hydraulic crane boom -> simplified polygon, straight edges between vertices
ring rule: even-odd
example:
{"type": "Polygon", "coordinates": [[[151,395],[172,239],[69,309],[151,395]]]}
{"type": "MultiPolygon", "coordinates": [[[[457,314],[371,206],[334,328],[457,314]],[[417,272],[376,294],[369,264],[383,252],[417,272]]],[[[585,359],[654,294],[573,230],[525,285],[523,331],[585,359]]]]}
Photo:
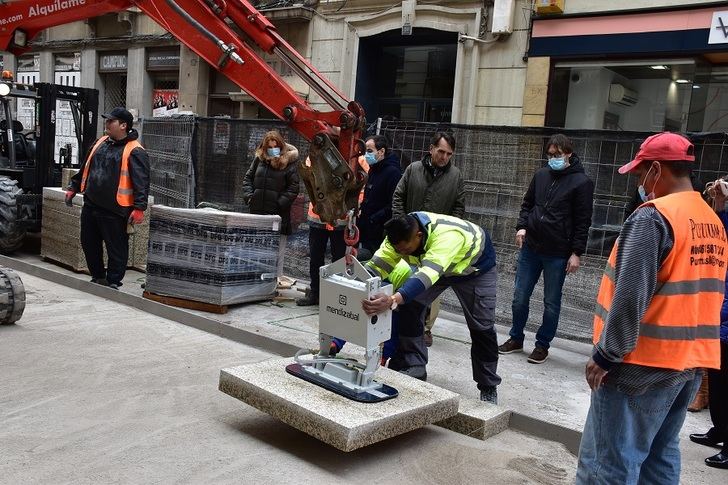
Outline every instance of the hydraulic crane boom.
{"type": "Polygon", "coordinates": [[[313,143],[309,153],[311,168],[301,167],[301,173],[315,209],[323,221],[331,223],[356,211],[358,194],[367,176],[359,168],[357,160],[364,150],[361,138],[365,125],[364,111],[359,104],[349,100],[284,40],[270,22],[246,0],[12,0],[0,2],[0,49],[20,55],[29,48],[28,43],[41,31],[50,27],[137,7],[180,41],[313,143]],[[264,51],[276,55],[304,80],[332,109],[326,113],[315,110],[288,85],[251,47],[252,42],[264,51]],[[246,39],[240,37],[234,27],[245,33],[246,39]]]}

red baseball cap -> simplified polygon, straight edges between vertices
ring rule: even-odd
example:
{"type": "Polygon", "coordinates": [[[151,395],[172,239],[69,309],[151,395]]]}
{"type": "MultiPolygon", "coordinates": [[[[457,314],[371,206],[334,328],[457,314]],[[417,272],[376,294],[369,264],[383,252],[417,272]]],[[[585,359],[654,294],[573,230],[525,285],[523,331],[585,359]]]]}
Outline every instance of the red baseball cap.
{"type": "Polygon", "coordinates": [[[642,143],[635,159],[619,168],[618,173],[624,174],[633,170],[643,161],[695,161],[694,150],[694,145],[686,138],[680,134],[668,132],[663,132],[649,137],[642,143]]]}

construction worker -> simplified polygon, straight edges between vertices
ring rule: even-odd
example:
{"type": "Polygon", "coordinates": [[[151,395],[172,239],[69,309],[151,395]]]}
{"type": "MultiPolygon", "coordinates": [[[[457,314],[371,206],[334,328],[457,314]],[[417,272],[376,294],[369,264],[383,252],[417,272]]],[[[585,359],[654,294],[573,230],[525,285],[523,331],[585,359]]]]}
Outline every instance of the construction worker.
{"type": "Polygon", "coordinates": [[[147,206],[150,178],[150,169],[148,155],[138,140],[138,133],[133,127],[133,115],[127,110],[119,106],[103,116],[105,120],[105,135],[97,140],[80,170],[71,180],[65,196],[66,204],[70,206],[76,193],[81,192],[84,196],[84,203],[81,214],[81,244],[93,282],[117,289],[121,286],[128,260],[128,241],[127,224],[142,224],[147,206]],[[103,246],[105,244],[108,257],[108,266],[104,267],[103,246]]]}
{"type": "Polygon", "coordinates": [[[387,278],[403,259],[416,269],[392,296],[378,295],[371,300],[362,301],[363,308],[368,315],[380,314],[390,308],[399,311],[399,326],[397,347],[388,367],[424,381],[427,376],[428,351],[423,338],[425,313],[428,305],[448,288],[452,288],[461,303],[472,340],[472,359],[473,377],[479,388],[481,400],[497,403],[497,386],[502,381],[497,373],[498,354],[496,333],[494,329],[497,278],[495,253],[489,234],[481,227],[458,218],[426,212],[415,212],[392,220],[385,225],[386,239],[366,266],[382,278],[387,278]]]}
{"type": "Polygon", "coordinates": [[[633,173],[638,181],[642,204],[625,222],[608,260],[599,290],[594,321],[594,351],[586,366],[586,379],[592,391],[590,407],[581,441],[576,483],[645,483],[678,484],[680,477],[680,455],[678,434],[683,424],[687,407],[697,390],[696,367],[716,369],[720,366],[719,328],[728,258],[726,231],[720,219],[692,187],[690,175],[695,158],[693,143],[678,134],[661,133],[647,138],[634,159],[619,169],[619,173],[633,173]]]}
{"type": "MultiPolygon", "coordinates": [[[[456,140],[451,133],[438,131],[431,137],[429,150],[422,160],[411,164],[406,168],[402,177],[397,185],[392,201],[392,217],[400,217],[415,211],[425,211],[462,218],[465,212],[465,198],[464,179],[461,171],[451,161],[456,148],[456,140]]],[[[428,347],[432,345],[433,339],[431,331],[440,309],[440,299],[436,298],[431,304],[426,317],[424,339],[428,347]]]]}

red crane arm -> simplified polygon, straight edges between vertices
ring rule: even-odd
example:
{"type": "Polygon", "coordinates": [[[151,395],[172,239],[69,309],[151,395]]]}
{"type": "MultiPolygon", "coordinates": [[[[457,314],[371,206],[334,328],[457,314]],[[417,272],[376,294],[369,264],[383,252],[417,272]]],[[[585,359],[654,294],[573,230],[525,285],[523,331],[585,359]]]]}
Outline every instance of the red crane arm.
{"type": "Polygon", "coordinates": [[[12,0],[0,5],[0,49],[20,54],[28,49],[28,42],[41,31],[50,27],[136,7],[257,100],[269,110],[313,143],[309,154],[314,170],[319,165],[330,167],[309,176],[315,180],[307,188],[318,213],[324,220],[332,222],[354,206],[348,201],[329,208],[329,199],[351,200],[350,196],[331,195],[337,188],[348,194],[361,184],[357,159],[363,152],[361,137],[365,124],[363,109],[358,103],[350,101],[286,42],[268,20],[246,0],[12,0]],[[333,109],[328,112],[316,111],[284,81],[250,46],[250,42],[257,44],[263,51],[277,55],[299,75],[333,109]],[[243,31],[248,39],[242,38],[233,28],[243,31]]]}

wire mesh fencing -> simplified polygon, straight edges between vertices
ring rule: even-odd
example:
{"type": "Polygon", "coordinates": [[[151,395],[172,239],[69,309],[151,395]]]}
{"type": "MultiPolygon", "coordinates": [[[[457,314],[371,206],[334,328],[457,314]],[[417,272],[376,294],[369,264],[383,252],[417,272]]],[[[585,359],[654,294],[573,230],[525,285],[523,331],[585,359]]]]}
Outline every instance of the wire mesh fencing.
{"type": "MultiPolygon", "coordinates": [[[[370,126],[370,133],[384,134],[401,158],[404,166],[423,157],[429,148],[430,139],[436,130],[447,130],[454,134],[457,146],[452,162],[462,170],[466,181],[466,219],[488,229],[496,248],[499,274],[497,306],[498,323],[509,326],[518,252],[514,239],[522,198],[535,171],[546,164],[545,146],[550,136],[562,132],[570,137],[588,175],[595,184],[593,212],[586,252],[578,272],[568,277],[564,286],[558,336],[574,340],[586,341],[590,339],[595,298],[606,259],[617,237],[628,208],[635,195],[637,183],[632,175],[618,175],[617,168],[633,158],[643,140],[652,133],[591,130],[562,130],[549,128],[498,127],[391,121],[381,121],[370,126]]],[[[266,131],[277,128],[286,141],[299,149],[299,161],[306,158],[308,142],[280,121],[180,117],[144,121],[143,139],[153,164],[153,194],[156,201],[176,207],[193,207],[205,201],[226,210],[248,212],[242,197],[243,178],[266,131]]],[[[302,183],[300,193],[293,206],[291,217],[294,233],[288,237],[285,258],[285,274],[299,278],[309,279],[309,249],[306,216],[308,198],[302,183]]],[[[727,135],[720,133],[690,135],[696,146],[696,174],[700,185],[728,173],[727,135]]],[[[540,281],[532,297],[528,329],[535,330],[540,323],[543,310],[543,287],[540,281]]],[[[460,307],[453,293],[446,291],[443,303],[446,309],[459,313],[460,307]]]]}
{"type": "MultiPolygon", "coordinates": [[[[496,315],[499,323],[510,325],[518,252],[515,242],[516,225],[523,197],[535,171],[546,164],[546,143],[554,133],[564,133],[570,138],[587,174],[595,184],[592,220],[586,251],[579,271],[567,277],[563,291],[559,336],[575,340],[587,341],[591,338],[594,304],[606,260],[627,214],[627,209],[635,196],[637,183],[632,175],[619,175],[616,169],[633,158],[643,140],[653,133],[594,130],[570,130],[542,128],[474,126],[383,120],[371,129],[387,137],[395,150],[402,154],[405,163],[422,158],[429,148],[431,136],[437,131],[450,131],[456,138],[456,148],[452,162],[462,170],[466,183],[466,219],[488,230],[496,247],[499,277],[496,315]]],[[[725,150],[727,139],[725,133],[713,134],[691,134],[696,147],[696,174],[699,186],[728,172],[728,155],[725,150]]],[[[534,331],[540,325],[543,312],[543,282],[542,278],[532,295],[528,329],[534,331]]],[[[454,293],[446,292],[443,303],[448,310],[461,312],[454,293]]]]}

